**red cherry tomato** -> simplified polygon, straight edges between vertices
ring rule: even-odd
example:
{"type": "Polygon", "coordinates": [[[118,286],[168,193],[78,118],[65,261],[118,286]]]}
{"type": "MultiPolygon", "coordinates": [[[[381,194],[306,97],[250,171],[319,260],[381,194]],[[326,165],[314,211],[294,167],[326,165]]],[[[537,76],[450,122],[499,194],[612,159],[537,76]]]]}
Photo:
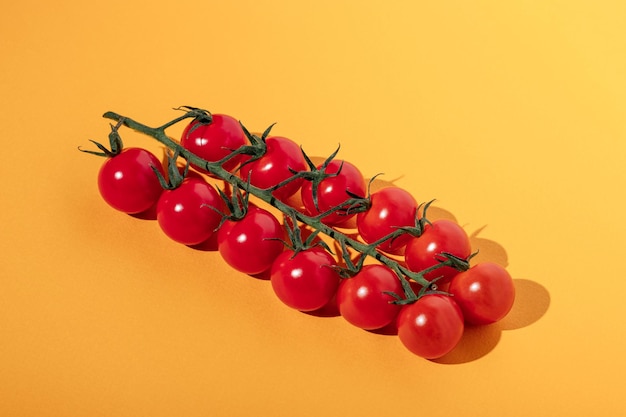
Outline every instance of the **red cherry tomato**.
{"type": "Polygon", "coordinates": [[[454,277],[448,290],[462,310],[467,324],[481,325],[493,323],[502,319],[512,308],[515,298],[515,286],[510,274],[500,265],[488,262],[484,262],[476,265],[454,277]]]}
{"type": "Polygon", "coordinates": [[[363,329],[370,330],[383,328],[394,321],[402,306],[390,303],[396,299],[386,292],[391,292],[401,296],[404,292],[398,277],[391,269],[386,266],[377,264],[371,264],[363,267],[355,276],[342,280],[337,291],[337,302],[340,314],[350,323],[363,329]]]}
{"type": "Polygon", "coordinates": [[[161,163],[154,154],[144,149],[136,148],[125,148],[118,154],[106,160],[99,171],[98,180],[99,191],[104,200],[112,207],[120,211],[131,214],[139,213],[149,209],[157,202],[163,190],[158,178],[152,168],[158,169],[164,176],[164,171],[161,163]]]}
{"type": "Polygon", "coordinates": [[[187,245],[194,245],[202,243],[211,237],[223,217],[214,208],[221,212],[225,210],[223,201],[214,187],[202,179],[194,178],[186,178],[180,186],[174,189],[164,191],[157,205],[157,222],[165,234],[174,241],[187,245]]]}
{"type": "MultiPolygon", "coordinates": [[[[240,170],[240,177],[245,180],[249,178],[252,185],[262,189],[266,189],[272,187],[293,176],[290,168],[296,172],[306,170],[307,166],[301,150],[297,143],[287,138],[281,137],[271,136],[266,138],[267,151],[261,158],[249,163],[245,163],[250,157],[244,157],[242,161],[242,166],[240,170]]],[[[297,179],[275,190],[272,194],[278,199],[283,201],[298,191],[302,184],[302,179],[297,179]]]]}
{"type": "MultiPolygon", "coordinates": [[[[339,206],[347,200],[353,197],[346,193],[349,191],[358,196],[365,196],[366,192],[366,183],[363,176],[356,166],[346,161],[332,160],[326,167],[324,172],[328,174],[336,174],[341,169],[338,175],[326,178],[319,183],[317,190],[318,207],[319,211],[315,206],[313,198],[313,183],[309,181],[304,182],[302,186],[301,193],[302,201],[308,216],[316,216],[334,207],[339,206]]],[[[348,215],[335,212],[328,215],[322,218],[322,222],[332,226],[342,224],[354,216],[349,214],[348,215]]],[[[316,168],[322,169],[321,165],[316,168]]]]}
{"type": "MultiPolygon", "coordinates": [[[[201,124],[197,121],[192,121],[185,129],[182,134],[180,143],[184,148],[198,156],[210,162],[214,162],[220,160],[229,154],[247,143],[247,139],[239,122],[231,116],[220,114],[213,114],[211,123],[207,124],[201,124]]],[[[236,156],[224,163],[223,168],[228,171],[232,171],[236,167],[240,160],[240,156],[236,156]]],[[[202,172],[207,173],[207,171],[199,167],[193,166],[202,172]]]]}
{"type": "Polygon", "coordinates": [[[259,274],[269,269],[274,261],[284,250],[284,243],[278,239],[284,239],[285,235],[283,228],[277,219],[269,211],[250,204],[247,214],[240,220],[229,220],[223,223],[218,232],[217,239],[219,252],[225,261],[232,267],[241,272],[252,275],[259,274]]]}
{"type": "MultiPolygon", "coordinates": [[[[418,272],[435,265],[446,259],[439,254],[446,252],[463,259],[469,258],[471,251],[471,246],[469,238],[467,234],[463,228],[453,221],[445,219],[440,219],[426,225],[421,236],[411,238],[408,243],[405,250],[405,260],[408,268],[412,271],[418,272]]],[[[436,269],[424,275],[424,278],[430,281],[436,278],[440,278],[437,282],[438,285],[444,284],[450,281],[459,271],[452,267],[445,266],[436,269]]]]}
{"type": "Polygon", "coordinates": [[[335,295],[340,279],[337,271],[332,267],[336,265],[335,259],[326,251],[321,248],[312,248],[295,253],[291,250],[281,253],[272,265],[270,279],[273,290],[280,300],[289,307],[302,311],[313,311],[321,308],[328,304],[335,295]]]}
{"type": "MultiPolygon", "coordinates": [[[[397,187],[387,187],[376,192],[371,195],[371,205],[368,210],[357,215],[357,226],[359,233],[366,243],[372,243],[384,237],[397,230],[398,226],[414,226],[417,212],[418,204],[412,195],[405,190],[397,187]]],[[[377,247],[382,251],[393,254],[400,254],[411,237],[409,234],[403,234],[395,239],[385,241],[377,247]]]]}
{"type": "Polygon", "coordinates": [[[430,294],[422,297],[414,303],[404,306],[398,317],[397,321],[399,338],[403,345],[413,353],[421,357],[428,359],[440,358],[454,349],[462,337],[464,329],[464,319],[460,308],[449,295],[430,294]]]}

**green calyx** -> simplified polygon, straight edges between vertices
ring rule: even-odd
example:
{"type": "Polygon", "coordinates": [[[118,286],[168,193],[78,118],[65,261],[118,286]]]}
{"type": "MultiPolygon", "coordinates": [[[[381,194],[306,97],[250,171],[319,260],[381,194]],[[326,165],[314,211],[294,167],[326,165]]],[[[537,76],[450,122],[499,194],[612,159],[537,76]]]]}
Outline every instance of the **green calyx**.
{"type": "Polygon", "coordinates": [[[258,160],[266,154],[267,148],[266,140],[275,124],[270,125],[262,134],[260,137],[251,133],[241,122],[240,125],[250,144],[241,147],[235,150],[231,150],[231,153],[218,162],[221,165],[237,155],[246,155],[250,157],[244,163],[240,165],[238,169],[246,165],[258,160]]]}
{"type": "Polygon", "coordinates": [[[250,195],[247,188],[234,187],[234,188],[230,193],[230,195],[218,187],[217,189],[221,197],[227,208],[227,213],[222,213],[222,221],[220,224],[227,220],[238,221],[244,218],[248,212],[249,208],[249,197],[250,195]]]}
{"type": "Polygon", "coordinates": [[[103,157],[113,157],[119,154],[123,149],[123,143],[118,131],[123,124],[124,120],[121,118],[116,125],[110,124],[111,131],[108,136],[110,149],[106,147],[97,141],[91,140],[89,141],[97,146],[100,151],[95,151],[83,149],[79,147],[78,149],[83,152],[103,157]]]}
{"type": "Polygon", "coordinates": [[[167,165],[168,179],[165,178],[157,167],[151,167],[158,179],[163,189],[168,190],[172,190],[178,188],[182,184],[188,173],[189,169],[189,163],[187,160],[181,174],[177,162],[179,155],[178,149],[173,155],[169,154],[167,156],[167,165]]]}
{"type": "Polygon", "coordinates": [[[294,252],[293,256],[302,251],[309,250],[315,247],[321,247],[331,253],[333,253],[328,244],[319,238],[320,230],[313,230],[304,240],[302,233],[302,227],[299,225],[295,210],[291,210],[290,213],[284,213],[284,219],[283,223],[287,232],[289,241],[282,241],[288,249],[294,252]]]}
{"type": "Polygon", "coordinates": [[[213,120],[211,113],[208,111],[203,109],[190,106],[181,106],[173,110],[185,111],[184,115],[178,118],[171,121],[160,127],[161,130],[164,130],[169,127],[185,119],[189,119],[190,118],[197,123],[191,126],[190,133],[202,126],[211,124],[213,120]]]}
{"type": "Polygon", "coordinates": [[[301,146],[301,151],[305,161],[309,169],[306,171],[297,171],[290,169],[295,178],[302,178],[303,180],[311,182],[312,199],[316,210],[320,213],[315,218],[322,219],[332,213],[348,216],[367,210],[369,206],[369,198],[357,195],[348,190],[345,190],[349,199],[340,205],[330,208],[324,212],[320,212],[319,202],[319,187],[324,180],[340,175],[343,167],[343,160],[335,173],[328,173],[327,169],[330,163],[334,161],[340,149],[339,145],[336,150],[329,156],[324,161],[321,165],[317,167],[301,146]]]}
{"type": "MultiPolygon", "coordinates": [[[[415,226],[403,227],[399,227],[398,229],[405,233],[409,234],[415,237],[420,237],[424,233],[426,226],[431,224],[427,217],[427,211],[430,206],[435,200],[431,200],[423,205],[422,216],[416,216],[415,222],[415,226]]],[[[422,206],[421,204],[418,208],[418,212],[422,206]]]]}
{"type": "MultiPolygon", "coordinates": [[[[336,150],[322,163],[319,169],[317,167],[306,153],[301,146],[301,151],[309,170],[304,172],[300,173],[303,179],[312,183],[312,197],[316,210],[320,212],[319,206],[318,189],[322,181],[330,177],[334,177],[340,174],[343,167],[343,161],[341,164],[337,172],[332,174],[326,173],[326,170],[331,161],[333,161],[340,149],[339,145],[336,150]]],[[[294,175],[300,174],[298,172],[290,169],[294,175]]]]}

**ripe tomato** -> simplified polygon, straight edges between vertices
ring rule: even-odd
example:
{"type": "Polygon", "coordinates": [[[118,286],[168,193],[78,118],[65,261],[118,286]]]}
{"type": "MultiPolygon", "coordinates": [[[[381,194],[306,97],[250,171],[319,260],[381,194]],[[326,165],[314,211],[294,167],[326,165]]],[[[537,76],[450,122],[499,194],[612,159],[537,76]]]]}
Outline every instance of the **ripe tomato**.
{"type": "Polygon", "coordinates": [[[112,207],[125,213],[134,214],[148,210],[157,202],[163,190],[158,178],[152,168],[154,167],[164,174],[162,164],[155,155],[145,149],[137,148],[125,148],[118,154],[107,159],[101,167],[98,177],[98,183],[99,191],[104,200],[112,207]]]}
{"type": "MultiPolygon", "coordinates": [[[[301,195],[303,204],[307,215],[312,216],[316,216],[332,208],[340,205],[352,197],[346,192],[348,191],[359,196],[365,196],[366,192],[366,183],[363,176],[356,166],[346,161],[332,160],[323,171],[328,174],[336,174],[341,169],[338,175],[326,178],[319,183],[317,188],[318,210],[315,206],[313,198],[313,183],[309,181],[304,182],[301,189],[301,195]]],[[[341,224],[353,217],[355,214],[345,214],[334,212],[322,218],[322,222],[332,226],[341,224]]],[[[316,167],[321,170],[323,166],[316,167]]]]}
{"type": "MultiPolygon", "coordinates": [[[[307,166],[301,150],[297,143],[287,138],[274,136],[266,137],[267,150],[265,154],[255,161],[245,164],[245,162],[251,158],[247,156],[242,159],[242,166],[240,170],[240,177],[245,180],[249,178],[252,185],[262,189],[266,189],[272,187],[293,176],[290,168],[295,171],[303,171],[307,169],[307,166]]],[[[302,179],[297,179],[275,190],[272,194],[278,199],[283,201],[292,195],[296,193],[302,184],[302,179]]]]}
{"type": "Polygon", "coordinates": [[[400,295],[404,292],[398,277],[391,269],[386,266],[377,264],[371,264],[363,267],[355,276],[342,280],[337,291],[337,302],[340,314],[350,323],[363,329],[370,330],[383,328],[394,321],[402,306],[391,303],[395,298],[385,292],[391,292],[400,295]]]}
{"type": "MultiPolygon", "coordinates": [[[[366,243],[370,244],[384,237],[397,230],[398,226],[414,226],[417,212],[418,204],[412,195],[405,190],[397,187],[387,187],[376,192],[371,195],[371,204],[368,210],[357,214],[357,227],[359,233],[366,243]]],[[[409,234],[403,234],[395,239],[386,241],[379,245],[378,249],[385,252],[393,254],[400,254],[411,237],[409,234]]]]}
{"type": "Polygon", "coordinates": [[[418,356],[428,359],[440,358],[454,349],[462,337],[464,329],[464,319],[460,308],[449,296],[437,294],[430,294],[422,297],[412,304],[404,306],[398,316],[397,322],[399,339],[405,347],[418,356]]]}
{"type": "Polygon", "coordinates": [[[197,245],[209,239],[221,221],[222,215],[214,210],[213,207],[221,212],[225,210],[223,200],[213,186],[209,184],[203,179],[194,177],[185,179],[180,186],[174,189],[164,191],[157,205],[157,221],[164,233],[173,240],[186,245],[197,245]]]}
{"type": "Polygon", "coordinates": [[[488,262],[482,262],[465,271],[460,273],[453,278],[448,291],[453,295],[455,300],[460,307],[468,324],[481,325],[493,323],[503,318],[512,308],[515,297],[515,286],[510,274],[500,265],[488,262]]]}
{"type": "Polygon", "coordinates": [[[321,308],[328,304],[335,294],[340,280],[339,274],[333,267],[336,263],[334,258],[324,249],[318,247],[301,251],[295,254],[290,250],[281,253],[272,265],[270,278],[272,287],[279,299],[289,307],[302,311],[313,311],[321,308]]]}
{"type": "MultiPolygon", "coordinates": [[[[197,121],[192,121],[185,129],[182,134],[180,143],[184,148],[198,156],[208,161],[213,162],[220,160],[228,155],[234,150],[239,148],[247,143],[247,139],[241,126],[237,120],[230,116],[221,114],[213,114],[211,123],[207,124],[201,124],[197,121]]],[[[222,165],[224,169],[231,171],[236,167],[240,160],[240,156],[236,156],[222,165]]],[[[207,173],[204,169],[194,166],[198,170],[207,173]]]]}
{"type": "Polygon", "coordinates": [[[285,234],[282,226],[273,214],[266,210],[250,204],[246,215],[240,220],[229,220],[223,223],[218,232],[217,238],[218,250],[225,261],[236,270],[251,275],[259,274],[269,269],[274,261],[284,249],[284,243],[278,239],[284,239],[285,234]]]}
{"type": "MultiPolygon", "coordinates": [[[[418,272],[435,265],[439,263],[439,260],[446,260],[439,254],[446,252],[463,259],[469,258],[471,251],[471,246],[469,238],[464,229],[455,222],[447,219],[441,219],[425,225],[422,235],[418,237],[412,237],[407,244],[405,251],[405,260],[408,268],[412,271],[418,272]]],[[[445,266],[434,270],[424,275],[424,278],[430,281],[436,278],[441,277],[437,282],[438,285],[448,283],[459,271],[452,267],[445,266]]]]}

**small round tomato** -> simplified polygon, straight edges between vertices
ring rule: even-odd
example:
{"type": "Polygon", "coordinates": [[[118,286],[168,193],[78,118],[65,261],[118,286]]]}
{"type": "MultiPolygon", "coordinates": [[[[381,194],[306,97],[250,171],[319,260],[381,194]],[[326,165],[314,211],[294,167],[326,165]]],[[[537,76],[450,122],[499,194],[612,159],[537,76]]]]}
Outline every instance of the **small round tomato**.
{"type": "Polygon", "coordinates": [[[229,220],[223,223],[218,232],[217,239],[218,249],[223,259],[232,267],[241,272],[252,275],[259,274],[269,269],[274,261],[284,250],[284,244],[281,240],[286,236],[282,226],[273,214],[266,210],[250,204],[246,214],[241,220],[229,220]]]}
{"type": "MultiPolygon", "coordinates": [[[[230,116],[222,114],[213,114],[211,123],[206,124],[202,124],[198,121],[194,120],[186,127],[182,134],[180,143],[184,148],[203,159],[211,162],[215,162],[220,160],[247,143],[247,139],[241,126],[237,120],[230,116]]],[[[236,167],[240,160],[240,156],[236,156],[226,162],[222,167],[226,170],[231,171],[236,167]]],[[[202,172],[207,173],[207,171],[199,167],[193,166],[202,172]]]]}
{"type": "MultiPolygon", "coordinates": [[[[247,181],[249,177],[251,185],[263,189],[271,188],[290,178],[294,175],[291,170],[298,172],[303,171],[307,169],[306,161],[298,144],[288,138],[275,136],[271,136],[266,138],[267,149],[264,155],[258,159],[248,163],[245,162],[251,158],[247,156],[242,159],[242,165],[239,172],[241,178],[247,181]]],[[[274,197],[282,201],[296,193],[302,184],[302,179],[297,179],[282,186],[273,192],[274,197]]]]}
{"type": "Polygon", "coordinates": [[[187,245],[195,245],[203,242],[210,238],[222,219],[222,215],[215,210],[225,211],[223,200],[213,186],[205,181],[194,177],[185,179],[180,186],[171,190],[165,190],[157,203],[157,222],[165,234],[174,241],[187,245]]]}
{"type": "Polygon", "coordinates": [[[156,168],[164,176],[164,171],[161,163],[154,154],[144,149],[138,148],[125,148],[118,154],[107,159],[101,167],[98,177],[98,188],[103,199],[112,207],[125,213],[134,214],[148,210],[157,202],[163,190],[158,178],[152,168],[156,168]]]}
{"type": "Polygon", "coordinates": [[[449,296],[437,294],[431,294],[420,297],[415,303],[404,306],[398,316],[398,336],[403,345],[414,354],[427,359],[437,359],[452,351],[458,344],[464,332],[464,319],[460,308],[449,296]]]}
{"type": "MultiPolygon", "coordinates": [[[[418,237],[412,237],[407,244],[405,251],[405,259],[407,267],[412,271],[418,272],[438,264],[446,258],[440,255],[443,252],[449,253],[460,258],[465,259],[469,257],[471,253],[471,246],[469,238],[467,234],[463,228],[455,222],[447,219],[441,219],[425,225],[423,233],[418,237]]],[[[424,274],[424,278],[429,281],[439,277],[437,284],[444,284],[450,281],[459,271],[453,267],[445,266],[436,269],[428,273],[424,274]]]]}
{"type": "Polygon", "coordinates": [[[478,325],[491,324],[505,317],[512,308],[515,298],[515,286],[510,274],[500,265],[488,262],[482,262],[465,271],[460,273],[453,278],[448,291],[453,295],[456,302],[460,307],[468,324],[478,325]]]}
{"type": "Polygon", "coordinates": [[[377,264],[366,265],[353,277],[342,280],[337,291],[337,302],[340,314],[352,325],[368,330],[380,329],[393,322],[402,306],[392,303],[396,299],[389,292],[399,295],[403,295],[403,289],[398,277],[389,267],[377,264]]]}
{"type": "Polygon", "coordinates": [[[313,311],[321,308],[328,304],[335,295],[340,279],[338,272],[333,268],[336,264],[334,258],[324,249],[315,247],[310,249],[303,250],[296,253],[290,250],[281,253],[272,265],[270,278],[272,287],[278,298],[289,307],[302,311],[313,311]]]}
{"type": "MultiPolygon", "coordinates": [[[[391,233],[396,231],[398,227],[408,226],[410,227],[415,226],[415,222],[418,206],[417,202],[412,195],[402,188],[396,187],[387,187],[376,192],[371,195],[371,200],[369,210],[357,214],[357,228],[359,233],[366,243],[370,244],[383,238],[391,233]]],[[[411,237],[409,234],[403,234],[394,239],[390,239],[380,244],[377,248],[384,252],[395,254],[400,254],[411,237]]]]}
{"type": "MultiPolygon", "coordinates": [[[[317,193],[318,206],[316,208],[313,197],[313,183],[309,181],[304,182],[301,189],[301,196],[307,215],[312,216],[316,216],[342,204],[352,197],[347,192],[360,196],[365,196],[366,192],[366,183],[363,176],[356,166],[346,161],[332,160],[326,167],[324,171],[327,174],[338,174],[324,179],[318,184],[317,193]]],[[[332,226],[342,224],[354,216],[354,214],[334,212],[325,216],[321,219],[323,223],[332,226]]],[[[322,170],[321,165],[316,168],[322,170]]]]}

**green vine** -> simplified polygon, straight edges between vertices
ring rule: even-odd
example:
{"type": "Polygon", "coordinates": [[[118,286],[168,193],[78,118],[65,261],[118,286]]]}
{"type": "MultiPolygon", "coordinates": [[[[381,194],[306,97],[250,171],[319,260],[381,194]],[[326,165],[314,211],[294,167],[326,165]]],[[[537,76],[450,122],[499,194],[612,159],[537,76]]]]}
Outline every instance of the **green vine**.
{"type": "MultiPolygon", "coordinates": [[[[267,149],[265,141],[273,125],[267,128],[261,136],[253,135],[242,125],[250,144],[231,151],[228,155],[218,161],[212,162],[203,159],[183,147],[166,134],[167,129],[187,119],[192,119],[201,124],[211,123],[212,117],[208,111],[190,106],[177,108],[186,113],[158,127],[151,127],[114,112],[107,112],[102,116],[117,123],[111,126],[109,137],[112,149],[108,150],[94,141],[102,152],[84,151],[103,156],[112,156],[121,151],[122,144],[118,129],[123,126],[153,138],[171,150],[170,165],[175,165],[175,159],[180,157],[187,161],[187,167],[192,164],[205,170],[213,176],[232,185],[235,191],[231,197],[228,206],[236,211],[247,205],[248,195],[252,195],[283,213],[291,236],[299,239],[299,232],[294,229],[298,227],[298,222],[311,228],[315,236],[321,233],[336,241],[341,248],[343,260],[347,266],[340,271],[344,277],[353,275],[361,269],[367,257],[371,257],[394,271],[401,282],[404,294],[393,294],[396,304],[410,304],[426,294],[438,292],[434,281],[425,280],[424,275],[441,267],[448,266],[461,270],[469,269],[469,259],[462,259],[447,253],[442,253],[439,264],[418,272],[411,271],[395,260],[383,254],[376,249],[378,245],[406,233],[419,235],[423,229],[426,219],[416,219],[415,227],[399,228],[376,242],[366,244],[352,238],[324,224],[320,219],[337,209],[352,212],[365,211],[369,206],[369,195],[365,197],[353,195],[344,203],[314,217],[309,216],[273,197],[272,192],[290,182],[299,179],[312,181],[315,186],[324,178],[337,174],[325,174],[323,169],[318,171],[308,156],[302,151],[310,171],[293,172],[292,177],[269,189],[262,189],[254,186],[234,173],[226,170],[222,167],[224,163],[238,155],[246,155],[250,158],[246,163],[257,159],[264,155],[267,149]],[[409,281],[414,281],[423,288],[416,294],[409,281]],[[349,248],[360,254],[355,262],[351,259],[349,248]]],[[[335,157],[339,148],[324,161],[326,165],[335,157]]],[[[220,190],[223,197],[227,198],[226,194],[220,190]]],[[[304,244],[312,244],[308,239],[304,244]]],[[[295,246],[300,249],[304,246],[295,246]]]]}

